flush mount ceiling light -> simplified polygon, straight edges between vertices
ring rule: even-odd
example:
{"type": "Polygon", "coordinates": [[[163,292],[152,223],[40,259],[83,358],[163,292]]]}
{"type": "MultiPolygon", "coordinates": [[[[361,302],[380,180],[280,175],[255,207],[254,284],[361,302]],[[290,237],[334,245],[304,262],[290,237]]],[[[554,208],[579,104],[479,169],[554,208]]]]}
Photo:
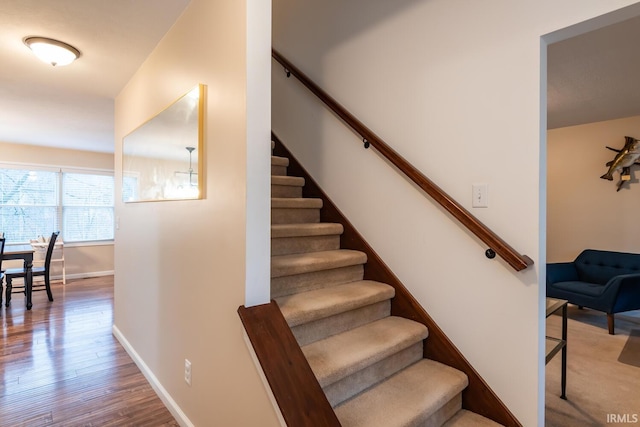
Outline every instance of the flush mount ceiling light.
{"type": "Polygon", "coordinates": [[[39,59],[46,63],[56,66],[62,66],[70,64],[81,55],[80,51],[74,47],[66,43],[53,39],[42,37],[26,37],[23,41],[34,53],[39,59]]]}

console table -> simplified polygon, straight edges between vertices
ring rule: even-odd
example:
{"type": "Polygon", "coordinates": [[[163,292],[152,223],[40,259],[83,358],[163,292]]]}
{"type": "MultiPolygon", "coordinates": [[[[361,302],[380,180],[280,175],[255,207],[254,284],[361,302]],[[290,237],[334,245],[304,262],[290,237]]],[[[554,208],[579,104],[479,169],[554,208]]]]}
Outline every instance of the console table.
{"type": "Polygon", "coordinates": [[[550,298],[546,298],[546,317],[548,317],[562,308],[562,327],[561,338],[552,337],[546,336],[546,353],[545,364],[547,364],[560,350],[562,359],[561,376],[561,398],[566,400],[566,375],[567,353],[567,307],[568,301],[559,299],[550,298]]]}

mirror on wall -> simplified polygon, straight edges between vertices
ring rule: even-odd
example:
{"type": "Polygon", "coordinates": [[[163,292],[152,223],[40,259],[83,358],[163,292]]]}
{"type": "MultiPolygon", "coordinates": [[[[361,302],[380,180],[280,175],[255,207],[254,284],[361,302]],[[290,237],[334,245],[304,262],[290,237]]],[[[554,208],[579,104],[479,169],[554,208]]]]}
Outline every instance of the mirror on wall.
{"type": "Polygon", "coordinates": [[[205,85],[199,84],[158,114],[124,137],[123,148],[122,198],[124,202],[136,202],[191,199],[203,199],[203,168],[202,155],[204,138],[203,132],[205,85]]]}

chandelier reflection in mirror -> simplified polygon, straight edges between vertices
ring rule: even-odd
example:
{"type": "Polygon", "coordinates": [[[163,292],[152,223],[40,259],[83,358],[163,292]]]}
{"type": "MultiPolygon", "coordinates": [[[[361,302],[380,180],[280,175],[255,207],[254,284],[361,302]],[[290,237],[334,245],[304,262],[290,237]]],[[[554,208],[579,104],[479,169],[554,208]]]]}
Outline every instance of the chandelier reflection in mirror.
{"type": "Polygon", "coordinates": [[[205,100],[205,86],[200,84],[181,97],[164,110],[123,138],[123,146],[122,198],[124,202],[132,202],[195,199],[203,198],[203,163],[201,155],[203,148],[203,123],[205,100]]]}
{"type": "Polygon", "coordinates": [[[180,185],[178,189],[181,190],[197,191],[198,184],[197,179],[198,173],[194,171],[192,164],[192,155],[195,147],[190,146],[185,147],[189,154],[189,167],[187,171],[176,171],[175,174],[178,175],[183,175],[188,177],[188,183],[184,185],[180,185]]]}

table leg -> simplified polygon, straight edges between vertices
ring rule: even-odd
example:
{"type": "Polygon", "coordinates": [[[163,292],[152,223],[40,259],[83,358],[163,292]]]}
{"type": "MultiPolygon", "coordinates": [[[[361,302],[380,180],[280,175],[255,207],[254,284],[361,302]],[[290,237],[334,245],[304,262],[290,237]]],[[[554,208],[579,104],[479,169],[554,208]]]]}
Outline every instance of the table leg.
{"type": "Polygon", "coordinates": [[[26,303],[26,307],[29,311],[32,307],[32,287],[33,283],[32,268],[33,258],[28,256],[25,260],[25,285],[26,303]]]}
{"type": "Polygon", "coordinates": [[[565,343],[562,349],[561,362],[562,366],[561,379],[561,398],[567,401],[566,392],[566,381],[567,359],[567,304],[565,304],[562,309],[562,339],[565,343]]]}

